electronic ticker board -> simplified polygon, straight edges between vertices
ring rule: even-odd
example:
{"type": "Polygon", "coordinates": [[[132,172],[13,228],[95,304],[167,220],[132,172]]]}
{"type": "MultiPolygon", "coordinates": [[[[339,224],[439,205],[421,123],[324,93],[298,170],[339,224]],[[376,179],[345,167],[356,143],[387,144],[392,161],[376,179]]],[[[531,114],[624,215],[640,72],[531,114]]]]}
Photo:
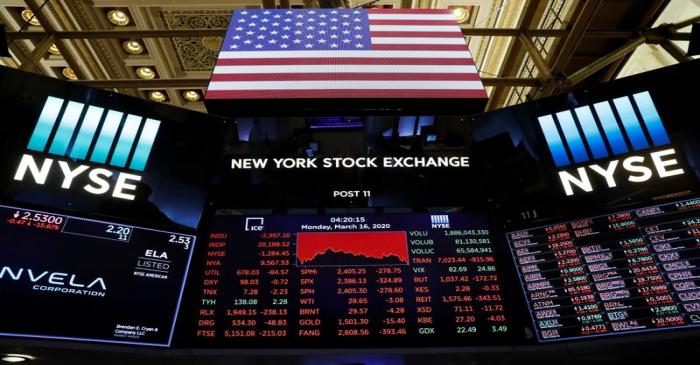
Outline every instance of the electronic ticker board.
{"type": "Polygon", "coordinates": [[[487,219],[481,214],[463,213],[407,214],[248,216],[214,215],[209,231],[200,279],[192,335],[198,345],[230,347],[255,346],[271,347],[290,346],[314,347],[445,345],[461,346],[506,338],[510,333],[495,253],[487,219]]]}
{"type": "Polygon", "coordinates": [[[700,226],[700,199],[696,198],[586,218],[511,232],[506,234],[516,263],[538,338],[545,341],[684,327],[700,326],[700,226]]]}

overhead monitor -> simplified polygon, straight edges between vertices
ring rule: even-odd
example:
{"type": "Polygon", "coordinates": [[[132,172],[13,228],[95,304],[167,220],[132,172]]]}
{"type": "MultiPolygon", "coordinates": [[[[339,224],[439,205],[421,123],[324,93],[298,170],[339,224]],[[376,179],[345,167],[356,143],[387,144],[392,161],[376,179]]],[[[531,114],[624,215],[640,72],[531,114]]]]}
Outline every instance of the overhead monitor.
{"type": "Polygon", "coordinates": [[[339,9],[250,9],[234,10],[205,97],[209,112],[234,117],[250,116],[265,117],[275,116],[364,115],[396,115],[408,113],[451,115],[465,115],[483,111],[487,95],[457,19],[451,9],[339,9]]]}
{"type": "Polygon", "coordinates": [[[596,86],[588,90],[573,92],[485,114],[474,124],[476,144],[489,147],[490,155],[475,156],[475,160],[485,164],[490,193],[515,262],[536,337],[544,342],[696,327],[700,324],[700,313],[697,266],[700,262],[698,246],[698,214],[700,138],[695,122],[697,110],[693,87],[697,77],[698,60],[596,86]]]}
{"type": "Polygon", "coordinates": [[[0,148],[0,201],[5,203],[72,210],[79,213],[120,218],[170,229],[192,231],[197,227],[208,192],[207,188],[221,152],[220,148],[226,126],[223,120],[203,114],[63,81],[6,68],[0,68],[0,106],[3,112],[0,118],[0,132],[5,138],[0,148]]]}

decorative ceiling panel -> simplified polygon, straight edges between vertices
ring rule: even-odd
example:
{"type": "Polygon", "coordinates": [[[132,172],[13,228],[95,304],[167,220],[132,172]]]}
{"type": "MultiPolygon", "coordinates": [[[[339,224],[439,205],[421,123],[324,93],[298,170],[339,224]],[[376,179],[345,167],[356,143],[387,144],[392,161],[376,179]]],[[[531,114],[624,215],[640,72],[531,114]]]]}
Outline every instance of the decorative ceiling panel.
{"type": "MultiPolygon", "coordinates": [[[[179,63],[184,71],[211,71],[215,65],[219,49],[217,48],[222,39],[212,39],[212,37],[180,37],[172,39],[179,63]]],[[[161,10],[161,16],[166,27],[170,29],[226,29],[232,11],[229,10],[161,10]]]]}

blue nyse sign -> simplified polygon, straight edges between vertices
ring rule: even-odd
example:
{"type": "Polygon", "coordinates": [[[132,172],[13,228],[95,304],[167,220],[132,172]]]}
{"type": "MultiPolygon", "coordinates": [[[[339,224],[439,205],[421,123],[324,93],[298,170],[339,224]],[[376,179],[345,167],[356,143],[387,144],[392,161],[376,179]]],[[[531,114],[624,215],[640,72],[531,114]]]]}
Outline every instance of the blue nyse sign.
{"type": "Polygon", "coordinates": [[[628,96],[621,97],[551,114],[540,116],[538,120],[554,162],[560,168],[559,175],[566,195],[575,195],[575,188],[589,193],[594,190],[589,175],[589,171],[601,176],[609,188],[616,187],[619,179],[616,175],[619,166],[628,173],[626,180],[633,183],[645,182],[652,178],[655,172],[661,178],[684,174],[682,169],[672,167],[679,163],[672,157],[677,152],[672,147],[662,149],[670,144],[670,139],[649,92],[645,91],[628,96]],[[598,163],[580,166],[588,161],[608,159],[607,165],[598,163]],[[571,172],[565,169],[572,165],[579,166],[571,172]],[[654,151],[647,154],[638,152],[654,148],[654,151]],[[619,155],[628,155],[623,159],[615,159],[619,155]],[[650,159],[652,167],[648,164],[650,159]]]}
{"type": "Polygon", "coordinates": [[[90,182],[83,186],[83,190],[92,194],[101,195],[112,191],[112,197],[133,200],[135,195],[131,194],[136,188],[134,184],[142,179],[139,175],[81,164],[76,166],[72,165],[72,161],[88,161],[95,164],[108,165],[112,167],[137,171],[144,171],[160,125],[160,121],[118,111],[48,96],[27,146],[28,151],[44,153],[60,157],[55,162],[53,158],[44,158],[40,164],[33,154],[24,154],[17,169],[14,179],[22,182],[29,173],[36,184],[45,185],[54,165],[58,165],[63,177],[61,188],[70,189],[78,176],[86,175],[90,182]]]}
{"type": "MultiPolygon", "coordinates": [[[[129,169],[143,171],[151,151],[158,130],[160,125],[160,121],[146,118],[144,123],[144,118],[138,115],[128,114],[124,119],[124,113],[95,106],[87,106],[82,103],[70,101],[66,105],[50,146],[48,150],[49,154],[69,157],[78,160],[87,160],[90,151],[89,161],[101,164],[106,164],[111,151],[113,151],[108,165],[121,168],[125,168],[130,157],[129,169]],[[104,116],[98,136],[90,152],[97,131],[104,116]],[[133,153],[131,154],[137,135],[141,131],[133,153]],[[115,138],[119,131],[119,139],[115,138]]],[[[62,98],[48,97],[27,147],[30,151],[45,152],[60,113],[66,103],[62,98]]]]}

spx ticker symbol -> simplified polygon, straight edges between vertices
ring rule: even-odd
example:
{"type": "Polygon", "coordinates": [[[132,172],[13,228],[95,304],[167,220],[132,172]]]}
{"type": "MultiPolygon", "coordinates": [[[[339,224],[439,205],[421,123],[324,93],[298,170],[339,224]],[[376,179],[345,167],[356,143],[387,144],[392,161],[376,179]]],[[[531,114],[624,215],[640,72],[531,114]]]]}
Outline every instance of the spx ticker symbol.
{"type": "Polygon", "coordinates": [[[67,157],[78,160],[88,160],[95,163],[134,170],[143,171],[147,162],[161,122],[153,119],[140,116],[102,108],[72,101],[67,102],[63,99],[49,96],[43,108],[26,149],[44,153],[48,147],[48,154],[67,157]]]}
{"type": "Polygon", "coordinates": [[[605,158],[611,155],[618,155],[630,152],[630,148],[635,151],[651,148],[647,135],[650,137],[652,145],[656,147],[670,144],[670,140],[649,92],[645,91],[628,96],[619,97],[612,100],[612,104],[608,101],[597,102],[591,106],[587,105],[539,117],[539,123],[554,161],[557,167],[567,166],[573,163],[580,163],[595,159],[605,158]],[[635,105],[642,120],[641,124],[633,105],[635,105]],[[600,121],[600,129],[595,117],[600,121]],[[616,118],[613,108],[618,113],[616,118]]]}

